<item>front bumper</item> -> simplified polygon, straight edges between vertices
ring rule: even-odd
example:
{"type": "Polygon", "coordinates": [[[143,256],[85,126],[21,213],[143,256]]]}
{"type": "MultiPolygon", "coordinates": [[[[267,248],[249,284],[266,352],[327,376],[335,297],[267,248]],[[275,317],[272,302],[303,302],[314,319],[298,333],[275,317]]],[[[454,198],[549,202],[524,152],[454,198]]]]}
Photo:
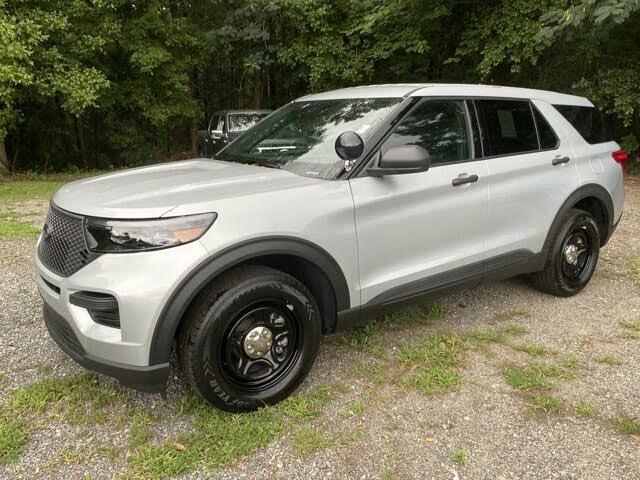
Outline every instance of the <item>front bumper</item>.
{"type": "Polygon", "coordinates": [[[62,277],[49,270],[41,261],[35,249],[36,282],[44,302],[44,319],[51,336],[65,353],[85,368],[114,377],[126,385],[143,391],[162,392],[168,376],[169,363],[150,365],[149,356],[152,340],[159,315],[174,289],[191,271],[209,255],[201,242],[197,241],[177,247],[154,251],[125,254],[104,254],[68,277],[62,277]],[[92,292],[112,295],[117,301],[119,309],[120,328],[97,323],[86,308],[70,302],[70,296],[77,292],[92,292]]]}
{"type": "Polygon", "coordinates": [[[169,372],[169,363],[143,367],[124,364],[99,358],[86,352],[66,319],[59,314],[45,302],[43,309],[44,322],[52,338],[58,345],[63,352],[82,366],[90,370],[116,378],[124,385],[142,391],[154,393],[160,393],[164,392],[169,372]]]}

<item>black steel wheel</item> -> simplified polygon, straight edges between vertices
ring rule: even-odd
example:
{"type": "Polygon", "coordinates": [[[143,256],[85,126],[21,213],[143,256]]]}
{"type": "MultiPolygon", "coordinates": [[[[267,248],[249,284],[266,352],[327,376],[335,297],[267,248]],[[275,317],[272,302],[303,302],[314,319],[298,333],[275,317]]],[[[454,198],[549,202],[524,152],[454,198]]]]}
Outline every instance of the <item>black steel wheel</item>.
{"type": "Polygon", "coordinates": [[[316,302],[305,286],[291,276],[267,267],[251,266],[237,269],[222,276],[196,300],[187,313],[186,322],[179,335],[179,356],[185,376],[203,398],[218,408],[234,412],[250,411],[267,404],[273,404],[291,394],[308,373],[316,357],[320,340],[320,316],[316,302]]]}
{"type": "Polygon", "coordinates": [[[592,215],[585,211],[572,209],[566,215],[558,230],[553,237],[548,253],[544,270],[533,275],[534,282],[543,291],[559,296],[571,296],[580,292],[589,282],[595,270],[599,254],[600,244],[600,239],[598,227],[592,215]]]}

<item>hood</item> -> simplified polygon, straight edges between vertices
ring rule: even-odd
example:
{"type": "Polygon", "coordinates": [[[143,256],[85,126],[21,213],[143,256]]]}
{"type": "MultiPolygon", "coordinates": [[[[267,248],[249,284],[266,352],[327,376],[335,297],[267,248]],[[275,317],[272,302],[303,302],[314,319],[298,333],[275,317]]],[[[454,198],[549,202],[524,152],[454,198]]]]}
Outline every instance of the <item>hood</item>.
{"type": "Polygon", "coordinates": [[[57,191],[52,200],[59,207],[70,212],[91,216],[109,218],[155,218],[170,215],[171,210],[179,206],[193,205],[197,211],[197,204],[209,204],[217,199],[235,197],[269,191],[300,187],[304,185],[318,182],[319,180],[300,176],[287,171],[243,164],[209,160],[190,160],[127,170],[76,181],[65,185],[57,191]]]}

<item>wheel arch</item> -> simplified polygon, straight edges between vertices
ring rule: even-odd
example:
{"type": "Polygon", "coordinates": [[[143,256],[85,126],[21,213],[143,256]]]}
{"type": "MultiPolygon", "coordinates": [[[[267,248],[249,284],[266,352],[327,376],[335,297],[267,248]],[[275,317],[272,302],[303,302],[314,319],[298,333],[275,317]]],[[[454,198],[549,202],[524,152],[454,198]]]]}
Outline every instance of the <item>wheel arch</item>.
{"type": "Polygon", "coordinates": [[[612,197],[605,188],[597,184],[585,184],[573,192],[564,202],[558,211],[547,234],[543,247],[543,251],[545,255],[549,248],[553,238],[553,234],[559,227],[560,223],[567,212],[573,208],[577,208],[585,210],[592,214],[596,220],[601,238],[601,245],[604,246],[610,237],[613,230],[614,209],[612,197]]]}
{"type": "Polygon", "coordinates": [[[276,236],[249,240],[227,248],[209,257],[199,265],[180,283],[164,306],[155,326],[150,346],[149,359],[150,365],[168,362],[174,339],[187,308],[199,293],[213,280],[221,274],[242,264],[259,264],[282,270],[299,279],[301,275],[313,278],[315,283],[310,285],[303,281],[315,296],[323,314],[323,329],[334,330],[338,311],[350,308],[350,298],[348,284],[340,266],[328,252],[312,242],[292,237],[276,236]],[[332,291],[323,293],[323,298],[317,298],[324,286],[329,286],[332,291]],[[287,265],[279,263],[288,259],[296,259],[296,262],[287,265]],[[304,265],[312,270],[305,273],[304,265]],[[324,277],[326,285],[322,285],[324,277]]]}

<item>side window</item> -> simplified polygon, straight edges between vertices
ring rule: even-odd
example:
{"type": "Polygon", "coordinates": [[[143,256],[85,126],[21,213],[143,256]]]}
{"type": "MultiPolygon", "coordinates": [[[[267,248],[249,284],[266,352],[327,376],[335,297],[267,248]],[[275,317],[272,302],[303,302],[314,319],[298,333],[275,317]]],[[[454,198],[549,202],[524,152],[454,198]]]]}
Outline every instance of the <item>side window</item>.
{"type": "Polygon", "coordinates": [[[383,155],[392,146],[412,144],[421,146],[430,153],[433,165],[471,159],[471,137],[464,100],[429,100],[422,103],[401,122],[394,132],[385,142],[381,149],[383,155]]]}
{"type": "Polygon", "coordinates": [[[553,105],[572,125],[589,144],[605,143],[612,140],[612,138],[607,130],[605,121],[602,115],[598,109],[594,107],[589,107],[565,105],[553,105]]]}
{"type": "Polygon", "coordinates": [[[540,149],[552,149],[558,146],[559,141],[554,131],[542,114],[538,110],[537,108],[533,107],[534,115],[539,137],[540,145],[540,149]]]}
{"type": "Polygon", "coordinates": [[[217,122],[215,130],[224,131],[225,127],[226,119],[226,115],[220,115],[217,122]]]}
{"type": "Polygon", "coordinates": [[[484,152],[485,156],[505,155],[538,150],[538,141],[532,112],[528,101],[512,100],[476,100],[477,107],[483,131],[484,152]]]}
{"type": "Polygon", "coordinates": [[[214,115],[216,116],[212,116],[210,123],[210,129],[214,131],[221,131],[224,129],[225,117],[224,115],[214,115]]]}

